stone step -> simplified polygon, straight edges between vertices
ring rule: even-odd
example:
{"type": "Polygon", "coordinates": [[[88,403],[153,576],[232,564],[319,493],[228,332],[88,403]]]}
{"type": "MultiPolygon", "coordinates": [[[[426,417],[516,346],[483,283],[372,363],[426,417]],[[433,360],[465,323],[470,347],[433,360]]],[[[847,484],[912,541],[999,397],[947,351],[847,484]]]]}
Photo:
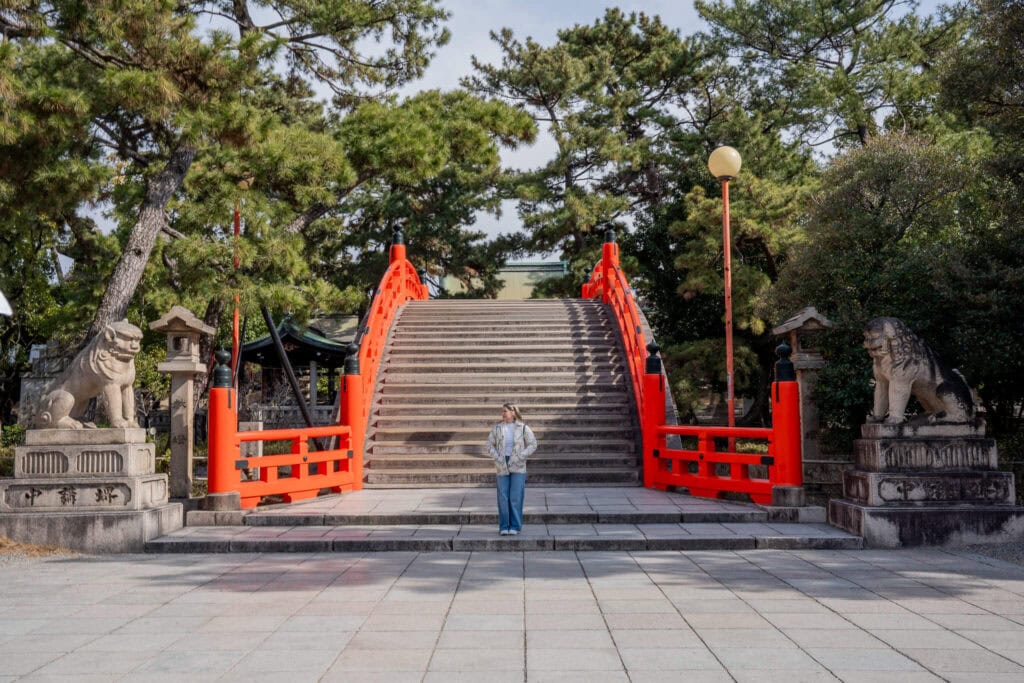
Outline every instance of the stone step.
{"type": "MultiPolygon", "coordinates": [[[[369,512],[346,513],[342,512],[316,512],[303,510],[294,505],[287,508],[264,511],[256,510],[241,518],[243,525],[282,527],[360,525],[386,526],[393,525],[494,525],[499,521],[496,510],[453,511],[369,512]]],[[[690,524],[727,523],[732,524],[766,522],[770,518],[765,510],[757,508],[742,510],[692,510],[668,509],[647,511],[563,510],[532,510],[525,508],[523,515],[524,525],[585,524],[690,524]]]]}
{"type": "MultiPolygon", "coordinates": [[[[398,444],[413,443],[455,443],[463,441],[486,440],[492,425],[487,422],[473,426],[460,428],[428,427],[379,427],[374,430],[372,436],[374,443],[398,444]]],[[[596,440],[621,439],[632,439],[633,431],[628,420],[624,424],[618,423],[576,426],[530,426],[539,443],[543,444],[552,441],[573,440],[580,443],[596,440]]]]}
{"type": "Polygon", "coordinates": [[[488,373],[482,372],[462,374],[446,373],[420,373],[390,370],[384,375],[383,382],[384,386],[400,384],[436,385],[457,387],[461,385],[518,387],[519,392],[531,387],[550,388],[562,383],[579,387],[607,385],[620,387],[625,383],[626,371],[594,373],[581,369],[581,371],[501,373],[488,373]]]}
{"type": "MultiPolygon", "coordinates": [[[[492,464],[477,456],[456,454],[445,456],[427,455],[379,455],[366,462],[376,471],[391,469],[424,469],[449,470],[493,468],[492,464]]],[[[640,462],[636,454],[562,453],[529,457],[529,467],[531,472],[537,467],[550,469],[557,468],[627,467],[635,468],[640,462]]]]}
{"type": "Polygon", "coordinates": [[[405,315],[417,313],[427,313],[446,310],[459,311],[470,311],[474,310],[491,311],[499,310],[503,311],[524,309],[529,310],[556,310],[569,312],[581,310],[596,309],[603,309],[603,304],[599,301],[588,299],[539,299],[503,300],[485,299],[469,300],[438,299],[427,301],[418,300],[408,302],[402,310],[405,315]]]}
{"type": "MultiPolygon", "coordinates": [[[[409,442],[404,444],[368,441],[367,452],[372,455],[384,455],[435,454],[439,455],[456,454],[477,455],[488,458],[486,436],[480,438],[443,442],[409,442]]],[[[579,439],[559,440],[548,439],[542,443],[543,453],[575,453],[582,452],[631,454],[636,451],[634,441],[630,439],[599,439],[583,440],[579,439]]]]}
{"type": "MultiPolygon", "coordinates": [[[[374,492],[379,491],[404,490],[420,490],[436,488],[436,484],[425,484],[417,482],[411,483],[389,483],[381,484],[364,482],[363,489],[374,492]]],[[[534,483],[533,488],[556,487],[563,489],[585,489],[595,485],[589,482],[579,481],[563,481],[552,483],[534,483]]],[[[482,489],[494,490],[494,483],[493,479],[488,483],[454,483],[446,486],[454,490],[464,490],[478,492],[482,489]]],[[[617,489],[642,489],[642,482],[638,481],[620,482],[611,481],[599,483],[602,488],[617,489]]]]}
{"type": "MultiPolygon", "coordinates": [[[[370,426],[380,429],[411,429],[422,428],[443,430],[491,428],[497,421],[494,417],[496,410],[493,406],[486,410],[482,409],[486,414],[476,418],[461,414],[447,413],[443,415],[428,416],[421,413],[408,416],[370,416],[370,426]]],[[[586,427],[603,428],[616,423],[626,425],[630,424],[631,415],[622,410],[597,414],[584,414],[550,415],[531,410],[528,421],[531,427],[549,429],[561,427],[586,427]]]]}
{"type": "Polygon", "coordinates": [[[480,375],[499,374],[529,381],[530,376],[555,376],[566,375],[573,376],[584,373],[588,376],[617,376],[625,371],[624,366],[619,361],[611,362],[606,360],[583,363],[575,363],[570,360],[549,362],[533,359],[523,362],[517,362],[504,359],[499,362],[468,362],[460,358],[452,358],[447,362],[441,363],[436,360],[428,362],[417,362],[402,358],[389,357],[384,364],[390,377],[408,374],[424,375],[429,374],[459,376],[466,374],[476,374],[480,375]]]}
{"type": "Polygon", "coordinates": [[[432,330],[428,332],[398,330],[387,347],[388,350],[417,345],[436,348],[438,343],[448,342],[446,348],[466,348],[473,347],[493,353],[504,352],[507,347],[540,346],[560,346],[564,350],[572,349],[577,350],[595,348],[600,351],[618,350],[619,336],[611,331],[585,331],[556,329],[541,331],[513,328],[503,331],[482,331],[463,326],[450,330],[432,330]]]}
{"type": "MultiPolygon", "coordinates": [[[[403,405],[392,403],[381,404],[373,408],[371,420],[381,420],[403,418],[427,422],[432,418],[448,424],[447,420],[468,420],[475,417],[496,421],[501,408],[489,402],[451,404],[448,399],[442,399],[436,404],[403,405]]],[[[632,416],[628,402],[624,397],[620,402],[612,403],[612,401],[577,405],[573,404],[520,404],[520,408],[528,413],[527,418],[531,424],[541,420],[562,419],[586,419],[603,420],[624,415],[632,416]]]]}
{"type": "Polygon", "coordinates": [[[499,334],[515,331],[542,333],[552,330],[580,332],[592,331],[600,333],[618,330],[617,326],[602,317],[572,320],[525,317],[521,319],[505,318],[491,320],[476,316],[463,319],[447,319],[399,320],[395,322],[393,330],[405,333],[423,333],[437,330],[458,332],[463,330],[499,334]]]}
{"type": "Polygon", "coordinates": [[[517,344],[503,345],[498,348],[487,348],[476,343],[468,344],[460,343],[459,339],[437,340],[436,344],[423,345],[407,344],[396,338],[388,345],[389,353],[397,355],[458,355],[462,356],[491,355],[499,354],[503,357],[528,357],[536,355],[612,355],[616,357],[621,352],[616,344],[607,344],[602,346],[576,345],[557,340],[544,344],[517,344]]]}
{"type": "Polygon", "coordinates": [[[464,402],[462,400],[497,401],[498,405],[513,398],[520,403],[541,399],[547,402],[558,396],[597,398],[606,395],[620,397],[625,395],[626,387],[622,381],[613,382],[608,380],[587,382],[537,383],[515,385],[508,383],[468,383],[450,384],[446,386],[434,383],[398,382],[385,377],[378,389],[378,397],[389,398],[393,396],[432,395],[441,401],[464,402]]]}
{"type": "Polygon", "coordinates": [[[551,322],[511,321],[504,323],[476,323],[473,318],[444,325],[440,324],[403,324],[396,322],[393,330],[403,336],[418,337],[432,334],[441,329],[457,338],[464,332],[472,333],[476,336],[503,336],[515,334],[519,336],[541,339],[547,337],[552,340],[576,336],[602,336],[610,334],[618,334],[618,327],[609,322],[599,323],[556,321],[551,322]],[[564,336],[557,337],[550,336],[552,331],[564,336]]]}
{"type": "Polygon", "coordinates": [[[543,353],[508,353],[491,350],[486,353],[477,352],[471,353],[453,353],[448,350],[437,349],[436,353],[411,352],[393,349],[387,356],[388,367],[395,367],[399,365],[434,365],[449,368],[459,365],[472,365],[481,364],[510,366],[514,368],[521,368],[536,364],[542,365],[559,364],[563,367],[568,366],[580,366],[600,362],[607,364],[622,365],[621,354],[615,349],[609,348],[602,351],[570,351],[543,353]]]}
{"type": "MultiPolygon", "coordinates": [[[[462,390],[457,394],[451,393],[431,392],[402,393],[398,391],[389,391],[377,396],[373,410],[389,410],[393,407],[407,408],[412,405],[434,408],[441,406],[453,406],[470,405],[493,414],[493,410],[511,397],[505,392],[497,392],[493,388],[484,392],[469,392],[462,390]]],[[[600,392],[575,391],[569,392],[532,393],[527,396],[523,395],[516,398],[519,405],[531,410],[538,406],[550,406],[554,409],[561,408],[583,409],[588,412],[593,408],[601,407],[618,410],[622,405],[629,405],[627,393],[621,391],[609,392],[600,392]]]]}
{"type": "Polygon", "coordinates": [[[414,302],[402,307],[384,351],[381,376],[376,387],[363,481],[367,487],[384,486],[434,488],[443,485],[462,487],[494,486],[494,467],[486,453],[486,433],[496,420],[499,405],[511,399],[522,405],[542,447],[530,465],[530,484],[637,486],[640,478],[627,369],[621,356],[618,330],[609,316],[607,307],[599,302],[550,302],[414,302]],[[531,405],[561,407],[557,413],[531,412],[531,405]],[[452,406],[471,406],[475,412],[461,412],[452,406]],[[590,412],[591,406],[601,405],[603,410],[590,412]]]}
{"type": "Polygon", "coordinates": [[[517,536],[499,536],[493,525],[436,525],[263,527],[259,526],[217,527],[191,526],[147,542],[145,549],[149,553],[346,552],[415,551],[614,551],[625,552],[691,550],[819,549],[853,550],[862,548],[862,539],[825,525],[752,522],[732,524],[701,523],[597,525],[587,524],[539,524],[525,527],[517,536]]]}
{"type": "MultiPolygon", "coordinates": [[[[485,463],[480,469],[461,468],[444,471],[419,468],[395,469],[376,469],[369,465],[364,471],[364,479],[369,484],[419,483],[424,485],[447,486],[468,484],[488,486],[494,486],[495,478],[495,469],[492,463],[485,463]]],[[[639,473],[637,467],[632,466],[576,468],[552,467],[528,467],[528,480],[533,484],[563,485],[568,482],[591,485],[605,485],[609,483],[639,483],[639,473]]]]}

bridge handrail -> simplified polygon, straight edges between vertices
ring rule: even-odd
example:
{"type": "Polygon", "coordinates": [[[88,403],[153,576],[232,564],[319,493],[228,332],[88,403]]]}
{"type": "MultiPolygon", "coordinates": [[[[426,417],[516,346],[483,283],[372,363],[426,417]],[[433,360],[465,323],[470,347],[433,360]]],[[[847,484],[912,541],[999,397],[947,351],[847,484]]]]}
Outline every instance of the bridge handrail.
{"type": "Polygon", "coordinates": [[[633,292],[619,265],[618,245],[614,240],[613,232],[603,245],[602,258],[595,266],[590,279],[582,288],[582,298],[599,299],[609,305],[622,340],[639,413],[642,415],[647,401],[644,395],[643,380],[647,355],[647,341],[643,332],[640,315],[633,292]]]}
{"type": "Polygon", "coordinates": [[[238,430],[237,393],[230,385],[230,368],[224,373],[223,359],[230,359],[228,352],[218,352],[219,365],[209,394],[208,443],[208,492],[213,495],[238,495],[242,507],[255,507],[265,495],[280,495],[287,502],[313,497],[323,488],[338,492],[362,488],[362,471],[365,433],[376,380],[387,337],[399,307],[411,299],[429,299],[429,291],[408,259],[401,232],[396,230],[388,265],[349,350],[339,388],[340,424],[298,429],[280,429],[242,432],[238,430]],[[291,453],[241,458],[241,443],[292,440],[291,453]],[[308,446],[309,439],[331,437],[332,448],[310,452],[308,446]],[[242,471],[257,471],[259,480],[242,479],[242,471]],[[289,476],[279,477],[280,468],[290,468],[289,476]]]}
{"type": "Polygon", "coordinates": [[[354,341],[358,346],[359,369],[364,399],[362,414],[364,420],[369,414],[369,405],[387,337],[398,309],[409,300],[423,300],[429,298],[427,287],[422,284],[414,267],[405,257],[405,244],[394,244],[392,248],[391,261],[383,276],[371,302],[371,306],[366,317],[366,324],[361,329],[362,334],[354,341]]]}
{"type": "Polygon", "coordinates": [[[664,490],[670,486],[687,488],[692,495],[718,497],[726,492],[743,492],[759,503],[772,503],[776,488],[799,488],[802,484],[802,463],[798,389],[792,364],[788,359],[789,346],[779,346],[780,361],[776,365],[776,380],[772,388],[772,428],[763,428],[665,424],[665,382],[657,345],[646,341],[635,296],[619,265],[619,252],[613,231],[608,231],[601,255],[581,293],[583,298],[600,300],[607,304],[620,333],[636,401],[642,441],[643,479],[646,487],[664,490]],[[736,438],[766,441],[766,454],[719,451],[715,441],[720,439],[734,445],[736,438]],[[668,435],[698,438],[698,449],[668,449],[668,435]],[[749,468],[754,466],[767,468],[766,477],[752,477],[749,468]],[[727,468],[727,473],[721,473],[719,466],[727,468]]]}

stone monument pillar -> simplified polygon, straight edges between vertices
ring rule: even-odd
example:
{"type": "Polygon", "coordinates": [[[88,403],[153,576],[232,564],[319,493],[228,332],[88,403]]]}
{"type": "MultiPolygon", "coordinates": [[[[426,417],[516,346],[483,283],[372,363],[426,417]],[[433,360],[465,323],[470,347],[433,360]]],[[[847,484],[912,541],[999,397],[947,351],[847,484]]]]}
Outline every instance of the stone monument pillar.
{"type": "Polygon", "coordinates": [[[874,360],[876,391],[871,421],[861,427],[862,438],[854,442],[855,469],[844,474],[843,499],[830,501],[829,520],[835,525],[864,537],[867,547],[899,548],[926,545],[959,545],[1024,540],[1024,507],[1015,505],[1014,474],[998,470],[995,440],[985,437],[983,420],[976,416],[971,392],[958,372],[949,369],[924,342],[895,318],[879,318],[868,323],[865,345],[874,360]],[[903,413],[911,393],[930,412],[907,421],[903,413]]]}
{"type": "Polygon", "coordinates": [[[170,497],[187,499],[191,497],[193,478],[194,425],[194,379],[197,374],[206,372],[206,365],[199,360],[200,335],[213,335],[216,331],[199,319],[187,309],[176,305],[167,314],[150,324],[150,329],[167,334],[166,361],[158,365],[158,370],[171,374],[170,403],[170,445],[171,451],[170,474],[170,497]]]}

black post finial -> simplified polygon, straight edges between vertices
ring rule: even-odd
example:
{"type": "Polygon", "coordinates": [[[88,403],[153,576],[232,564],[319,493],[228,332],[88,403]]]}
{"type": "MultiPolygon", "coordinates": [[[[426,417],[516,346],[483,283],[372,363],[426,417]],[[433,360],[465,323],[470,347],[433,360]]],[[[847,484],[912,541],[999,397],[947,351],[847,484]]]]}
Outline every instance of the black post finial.
{"type": "Polygon", "coordinates": [[[228,388],[232,387],[232,373],[230,365],[231,353],[222,348],[215,352],[215,357],[217,364],[213,373],[213,386],[217,388],[228,388]]]}
{"type": "Polygon", "coordinates": [[[662,370],[662,362],[658,354],[660,350],[660,346],[656,343],[652,341],[646,347],[649,354],[646,360],[645,373],[648,374],[661,374],[662,370]]]}
{"type": "Polygon", "coordinates": [[[616,234],[614,228],[607,228],[605,235],[605,243],[616,243],[616,234]]]}
{"type": "Polygon", "coordinates": [[[401,227],[396,226],[394,229],[392,244],[395,245],[404,245],[405,243],[404,234],[401,227]]]}
{"type": "Polygon", "coordinates": [[[347,353],[344,364],[344,371],[346,375],[360,375],[359,356],[359,346],[354,343],[350,343],[347,348],[347,353]]]}
{"type": "Polygon", "coordinates": [[[775,365],[775,381],[795,381],[796,377],[795,368],[793,363],[790,359],[792,352],[792,348],[787,342],[783,341],[776,347],[775,352],[778,359],[775,365]]]}

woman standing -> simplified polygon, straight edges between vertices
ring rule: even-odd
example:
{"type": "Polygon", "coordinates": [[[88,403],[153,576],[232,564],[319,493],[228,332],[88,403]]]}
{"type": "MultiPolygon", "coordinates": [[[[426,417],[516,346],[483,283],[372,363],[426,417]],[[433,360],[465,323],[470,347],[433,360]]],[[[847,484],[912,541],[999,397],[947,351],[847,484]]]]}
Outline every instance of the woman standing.
{"type": "Polygon", "coordinates": [[[488,450],[496,465],[497,477],[497,498],[499,518],[499,530],[501,535],[517,535],[522,527],[522,513],[525,489],[527,458],[537,449],[537,441],[530,427],[525,424],[517,406],[511,402],[502,405],[502,421],[491,430],[488,440],[488,450]]]}

